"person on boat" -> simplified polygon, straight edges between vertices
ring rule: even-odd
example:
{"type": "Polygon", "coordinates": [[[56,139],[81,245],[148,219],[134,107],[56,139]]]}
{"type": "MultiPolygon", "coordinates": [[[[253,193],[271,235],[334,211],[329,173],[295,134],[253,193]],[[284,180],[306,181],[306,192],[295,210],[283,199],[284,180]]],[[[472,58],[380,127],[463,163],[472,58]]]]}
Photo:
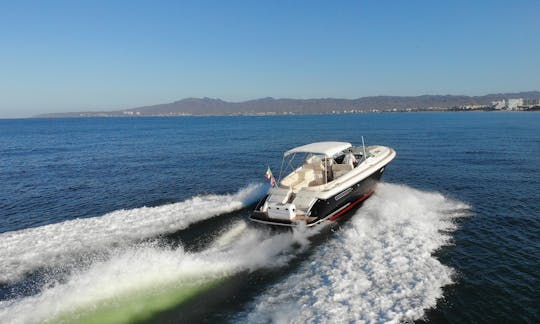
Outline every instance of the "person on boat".
{"type": "Polygon", "coordinates": [[[346,154],[342,162],[342,164],[349,164],[355,167],[357,166],[358,162],[353,153],[351,152],[350,152],[346,154]]]}

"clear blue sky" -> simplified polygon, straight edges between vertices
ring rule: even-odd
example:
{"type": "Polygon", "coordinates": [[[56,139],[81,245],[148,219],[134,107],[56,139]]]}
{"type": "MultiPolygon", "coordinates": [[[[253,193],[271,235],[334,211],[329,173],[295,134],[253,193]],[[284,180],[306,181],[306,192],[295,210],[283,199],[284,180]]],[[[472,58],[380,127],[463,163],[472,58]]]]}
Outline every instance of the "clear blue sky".
{"type": "Polygon", "coordinates": [[[540,89],[540,1],[359,1],[94,1],[0,1],[0,117],[22,117],[44,112],[120,109],[172,101],[187,97],[216,97],[232,101],[238,101],[268,96],[297,98],[328,97],[354,98],[375,95],[463,94],[470,95],[540,89]]]}

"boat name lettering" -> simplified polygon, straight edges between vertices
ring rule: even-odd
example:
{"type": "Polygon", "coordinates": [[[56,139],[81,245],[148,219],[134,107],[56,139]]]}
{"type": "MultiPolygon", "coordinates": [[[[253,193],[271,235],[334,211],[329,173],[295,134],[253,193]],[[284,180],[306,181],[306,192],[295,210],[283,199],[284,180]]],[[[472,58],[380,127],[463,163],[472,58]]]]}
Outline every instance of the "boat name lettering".
{"type": "Polygon", "coordinates": [[[339,194],[335,196],[335,199],[336,201],[341,199],[351,192],[353,189],[351,188],[349,188],[345,190],[339,194]]]}

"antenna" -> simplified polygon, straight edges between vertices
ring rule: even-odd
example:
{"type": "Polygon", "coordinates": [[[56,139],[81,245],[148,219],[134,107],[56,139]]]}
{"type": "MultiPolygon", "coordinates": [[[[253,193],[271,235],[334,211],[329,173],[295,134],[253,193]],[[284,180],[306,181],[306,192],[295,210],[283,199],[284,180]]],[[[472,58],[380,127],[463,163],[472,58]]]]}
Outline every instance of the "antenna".
{"type": "Polygon", "coordinates": [[[367,156],[364,142],[364,138],[365,137],[361,136],[362,140],[363,151],[364,159],[365,161],[367,158],[367,156]]]}

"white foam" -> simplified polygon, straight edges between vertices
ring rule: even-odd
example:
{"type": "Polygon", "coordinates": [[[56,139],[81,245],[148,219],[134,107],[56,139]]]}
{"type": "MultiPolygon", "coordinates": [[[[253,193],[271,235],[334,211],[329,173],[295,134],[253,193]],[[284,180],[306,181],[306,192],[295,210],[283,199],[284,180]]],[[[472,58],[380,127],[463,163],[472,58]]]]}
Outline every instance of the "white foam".
{"type": "Polygon", "coordinates": [[[247,225],[245,221],[238,221],[235,223],[226,231],[215,240],[214,245],[217,247],[223,247],[233,243],[237,237],[238,238],[246,229],[247,225]]]}
{"type": "Polygon", "coordinates": [[[181,289],[183,284],[191,284],[224,277],[243,270],[251,270],[263,267],[282,266],[295,255],[295,245],[307,242],[304,237],[312,233],[284,233],[277,235],[243,226],[237,225],[222,236],[230,238],[234,234],[235,240],[216,240],[221,244],[215,244],[206,250],[196,253],[185,252],[181,247],[174,249],[160,247],[150,243],[115,251],[109,260],[95,262],[89,269],[74,273],[63,283],[55,283],[44,286],[40,294],[14,300],[0,301],[0,322],[11,323],[35,323],[53,320],[59,316],[74,313],[81,309],[92,309],[105,302],[121,303],[121,296],[131,295],[155,290],[156,287],[177,286],[181,289]]]}
{"type": "Polygon", "coordinates": [[[0,282],[10,282],[20,279],[24,274],[41,267],[60,266],[65,266],[83,254],[105,248],[114,245],[120,245],[166,233],[170,233],[183,229],[196,222],[222,214],[238,210],[256,201],[266,192],[268,186],[258,184],[249,186],[234,194],[197,196],[182,202],[155,207],[145,207],[128,210],[118,210],[99,217],[71,220],[65,222],[0,234],[0,282]]]}
{"type": "Polygon", "coordinates": [[[397,322],[408,319],[418,319],[424,314],[424,310],[436,305],[436,300],[442,296],[442,287],[452,282],[452,269],[440,263],[432,254],[437,248],[450,243],[449,232],[456,229],[453,219],[467,215],[467,205],[446,198],[440,194],[419,191],[406,186],[381,183],[376,194],[365,203],[341,231],[335,233],[335,238],[323,245],[293,274],[270,288],[250,305],[246,311],[238,316],[238,321],[259,322],[297,323],[312,322],[397,322]]]}
{"type": "MultiPolygon", "coordinates": [[[[340,231],[336,232],[328,242],[322,243],[301,267],[285,280],[277,283],[253,302],[237,319],[252,322],[343,322],[354,321],[377,322],[397,322],[404,319],[415,319],[421,317],[425,308],[433,307],[442,294],[442,287],[451,282],[452,271],[432,256],[433,251],[450,242],[449,231],[455,230],[454,218],[466,215],[468,206],[448,199],[439,194],[423,192],[404,186],[381,184],[377,192],[340,231]]],[[[47,283],[37,295],[17,299],[0,301],[0,322],[13,323],[34,323],[53,320],[58,316],[75,312],[80,308],[91,309],[109,300],[120,301],[122,296],[147,292],[161,286],[177,286],[225,277],[240,271],[285,265],[297,252],[294,247],[299,244],[305,247],[308,242],[306,238],[314,233],[301,231],[274,235],[237,223],[215,240],[214,244],[202,252],[188,253],[181,248],[171,249],[151,243],[114,248],[108,258],[96,261],[85,270],[74,271],[64,281],[47,283]]]]}

